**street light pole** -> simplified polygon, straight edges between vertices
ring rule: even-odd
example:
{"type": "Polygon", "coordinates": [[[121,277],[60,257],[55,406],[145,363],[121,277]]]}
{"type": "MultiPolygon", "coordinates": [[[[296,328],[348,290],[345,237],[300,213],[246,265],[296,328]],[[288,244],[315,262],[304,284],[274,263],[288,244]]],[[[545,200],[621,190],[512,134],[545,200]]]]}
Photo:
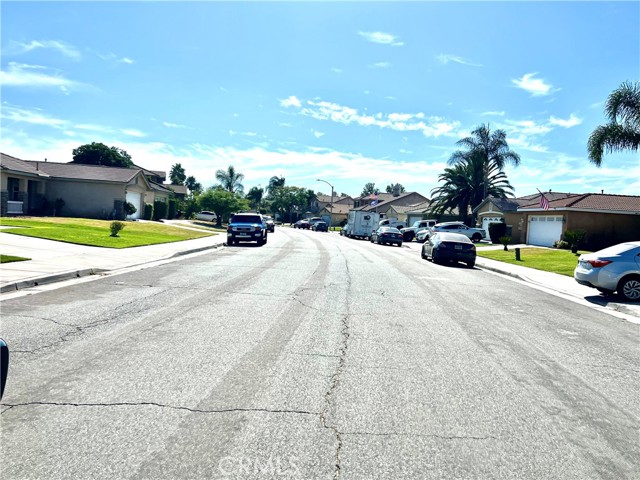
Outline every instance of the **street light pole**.
{"type": "Polygon", "coordinates": [[[332,217],[333,205],[334,193],[334,189],[333,185],[328,182],[328,181],[320,179],[317,179],[317,181],[325,183],[331,187],[331,197],[330,210],[330,214],[329,231],[332,225],[332,217]]]}

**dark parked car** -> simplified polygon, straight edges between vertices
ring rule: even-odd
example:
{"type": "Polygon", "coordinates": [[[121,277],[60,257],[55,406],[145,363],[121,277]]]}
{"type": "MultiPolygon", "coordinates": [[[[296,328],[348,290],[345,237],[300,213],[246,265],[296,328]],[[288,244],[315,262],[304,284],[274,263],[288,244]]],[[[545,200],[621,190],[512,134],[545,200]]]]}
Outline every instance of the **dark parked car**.
{"type": "Polygon", "coordinates": [[[275,223],[272,217],[270,216],[263,215],[263,220],[265,223],[268,232],[275,232],[275,223]]]}
{"type": "Polygon", "coordinates": [[[312,226],[312,230],[317,231],[329,232],[328,231],[328,226],[326,222],[322,221],[317,221],[319,222],[315,222],[312,226]]]}
{"type": "Polygon", "coordinates": [[[307,219],[301,219],[303,220],[299,220],[294,224],[294,228],[303,229],[309,229],[311,225],[307,219]]]}
{"type": "Polygon", "coordinates": [[[403,236],[399,229],[391,227],[380,227],[371,234],[370,240],[372,243],[385,244],[396,244],[400,247],[402,246],[403,236]]]}
{"type": "Polygon", "coordinates": [[[448,261],[464,262],[470,268],[474,267],[476,259],[476,247],[466,235],[455,233],[439,232],[430,236],[422,246],[421,253],[422,258],[426,259],[430,257],[433,263],[440,263],[448,261]]]}

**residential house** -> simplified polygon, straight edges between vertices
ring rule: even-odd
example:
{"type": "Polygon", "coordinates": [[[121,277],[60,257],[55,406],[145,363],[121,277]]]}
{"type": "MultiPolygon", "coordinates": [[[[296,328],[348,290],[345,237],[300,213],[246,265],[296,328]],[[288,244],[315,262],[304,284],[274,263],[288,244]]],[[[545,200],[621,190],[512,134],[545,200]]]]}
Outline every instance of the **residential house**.
{"type": "Polygon", "coordinates": [[[62,212],[65,216],[95,218],[124,218],[124,202],[130,202],[138,209],[132,218],[139,218],[144,210],[144,203],[152,203],[156,200],[169,198],[172,192],[151,179],[160,179],[162,172],[152,172],[138,167],[126,168],[42,161],[24,160],[4,154],[0,154],[0,212],[1,216],[12,215],[20,215],[47,214],[56,201],[65,203],[62,212]]]}
{"type": "Polygon", "coordinates": [[[616,195],[590,193],[584,194],[554,192],[543,192],[548,206],[541,202],[541,194],[539,193],[513,199],[500,199],[489,197],[475,209],[482,226],[488,231],[489,223],[503,221],[511,227],[512,242],[544,246],[551,246],[562,237],[567,230],[584,230],[587,234],[587,243],[590,248],[597,249],[624,241],[640,240],[640,196],[616,195]]]}
{"type": "Polygon", "coordinates": [[[387,218],[393,218],[400,213],[406,219],[406,212],[402,212],[401,207],[419,204],[429,201],[426,197],[416,192],[407,192],[401,193],[397,192],[391,193],[378,193],[375,197],[371,195],[358,197],[354,201],[354,206],[351,210],[369,211],[378,213],[387,218]]]}

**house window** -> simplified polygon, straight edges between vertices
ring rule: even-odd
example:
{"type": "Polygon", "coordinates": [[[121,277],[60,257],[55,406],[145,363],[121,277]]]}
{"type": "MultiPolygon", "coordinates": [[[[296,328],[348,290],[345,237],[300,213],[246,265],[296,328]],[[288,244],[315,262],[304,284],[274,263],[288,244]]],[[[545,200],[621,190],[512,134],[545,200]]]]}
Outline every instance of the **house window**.
{"type": "Polygon", "coordinates": [[[8,185],[8,193],[9,197],[8,200],[11,201],[19,201],[19,179],[10,177],[7,179],[8,185]]]}

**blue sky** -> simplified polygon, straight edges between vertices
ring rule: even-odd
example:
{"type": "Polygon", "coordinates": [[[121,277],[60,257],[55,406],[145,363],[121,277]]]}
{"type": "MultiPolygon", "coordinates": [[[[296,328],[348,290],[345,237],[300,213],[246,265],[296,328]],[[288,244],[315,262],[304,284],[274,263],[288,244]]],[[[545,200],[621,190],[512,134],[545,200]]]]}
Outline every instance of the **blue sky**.
{"type": "Polygon", "coordinates": [[[394,182],[429,196],[458,141],[483,122],[506,131],[510,147],[521,156],[521,166],[505,169],[517,196],[541,190],[640,194],[640,158],[636,152],[607,154],[600,169],[587,162],[586,143],[593,128],[606,122],[602,107],[609,93],[623,82],[640,80],[640,2],[283,2],[6,2],[1,3],[1,38],[2,152],[21,158],[69,162],[74,148],[94,141],[124,148],[141,167],[167,171],[177,162],[206,187],[215,183],[215,170],[232,165],[245,175],[245,190],[256,185],[266,186],[271,175],[285,176],[286,183],[328,193],[330,189],[316,178],[330,181],[337,191],[358,196],[367,181],[382,189],[394,182]]]}

